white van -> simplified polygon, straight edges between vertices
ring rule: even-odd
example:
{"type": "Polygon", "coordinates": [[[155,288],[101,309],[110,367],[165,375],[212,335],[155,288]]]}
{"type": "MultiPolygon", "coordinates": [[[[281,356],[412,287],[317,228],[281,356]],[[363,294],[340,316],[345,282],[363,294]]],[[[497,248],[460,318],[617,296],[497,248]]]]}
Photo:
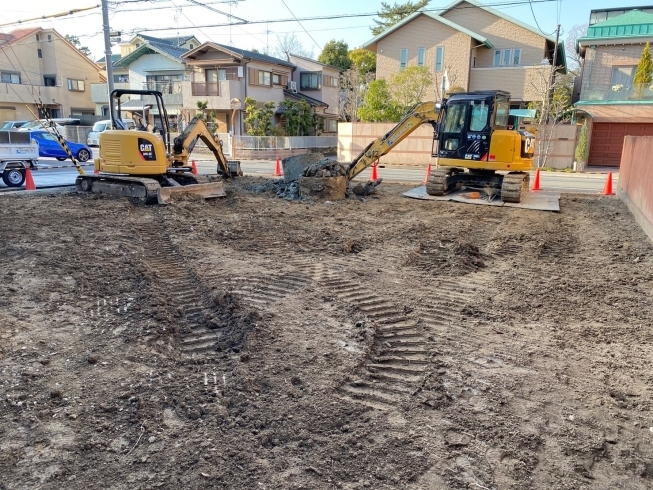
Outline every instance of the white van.
{"type": "MultiPolygon", "coordinates": [[[[111,120],[103,120],[95,123],[92,129],[89,133],[87,139],[87,146],[99,146],[99,135],[104,131],[111,128],[111,120]]],[[[130,130],[135,129],[135,122],[131,119],[122,119],[123,124],[125,125],[126,129],[130,130]]]]}

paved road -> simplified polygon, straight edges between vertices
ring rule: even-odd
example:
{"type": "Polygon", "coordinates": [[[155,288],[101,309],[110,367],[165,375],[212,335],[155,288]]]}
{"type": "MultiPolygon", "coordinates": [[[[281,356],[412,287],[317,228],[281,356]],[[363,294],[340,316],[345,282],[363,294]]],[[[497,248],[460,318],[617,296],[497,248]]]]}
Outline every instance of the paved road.
{"type": "MultiPolygon", "coordinates": [[[[606,175],[588,174],[578,174],[558,172],[541,172],[541,185],[543,189],[575,193],[600,193],[603,189],[606,179],[606,175]]],[[[43,158],[39,160],[41,168],[33,173],[36,188],[52,186],[73,185],[78,174],[71,161],[59,162],[54,159],[43,158]],[[49,166],[60,166],[68,164],[72,168],[45,168],[49,166]]],[[[413,183],[417,185],[424,180],[426,170],[408,167],[379,167],[378,172],[380,177],[389,182],[413,183]]],[[[275,161],[241,161],[241,167],[246,175],[269,177],[273,176],[275,161]]],[[[211,160],[203,155],[195,159],[200,173],[215,173],[216,169],[215,160],[211,160]]],[[[368,169],[361,173],[358,179],[366,180],[370,178],[371,170],[368,169]]],[[[0,192],[13,190],[8,188],[0,180],[0,192]]],[[[93,166],[84,167],[87,172],[93,172],[93,166]]],[[[617,186],[618,172],[614,177],[613,185],[617,186]]],[[[93,153],[98,153],[96,148],[93,153]]]]}

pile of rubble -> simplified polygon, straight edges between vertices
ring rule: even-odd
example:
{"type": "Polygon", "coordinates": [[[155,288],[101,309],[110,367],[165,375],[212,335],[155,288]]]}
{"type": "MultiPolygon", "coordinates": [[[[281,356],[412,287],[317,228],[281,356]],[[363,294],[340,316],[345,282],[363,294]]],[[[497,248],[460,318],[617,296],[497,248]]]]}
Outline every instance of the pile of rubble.
{"type": "Polygon", "coordinates": [[[284,179],[272,179],[260,184],[256,185],[250,188],[251,191],[255,193],[260,193],[273,192],[276,196],[285,200],[297,200],[301,199],[299,192],[299,184],[297,181],[291,182],[285,182],[284,179]]]}
{"type": "Polygon", "coordinates": [[[346,166],[328,158],[324,158],[312,164],[302,172],[302,177],[323,177],[327,178],[330,177],[347,176],[347,168],[346,166]]]}

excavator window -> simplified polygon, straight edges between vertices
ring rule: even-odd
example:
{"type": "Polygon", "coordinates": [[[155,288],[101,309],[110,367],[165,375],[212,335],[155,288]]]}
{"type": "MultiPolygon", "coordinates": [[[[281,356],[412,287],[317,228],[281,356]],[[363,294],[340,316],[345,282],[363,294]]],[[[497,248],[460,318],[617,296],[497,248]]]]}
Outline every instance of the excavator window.
{"type": "Polygon", "coordinates": [[[465,104],[452,104],[447,108],[442,125],[443,149],[451,151],[457,150],[461,143],[461,134],[465,125],[465,120],[468,106],[465,104]]]}
{"type": "Polygon", "coordinates": [[[479,104],[473,104],[471,114],[469,130],[471,131],[478,132],[483,131],[486,127],[488,123],[489,109],[484,100],[479,104]]]}

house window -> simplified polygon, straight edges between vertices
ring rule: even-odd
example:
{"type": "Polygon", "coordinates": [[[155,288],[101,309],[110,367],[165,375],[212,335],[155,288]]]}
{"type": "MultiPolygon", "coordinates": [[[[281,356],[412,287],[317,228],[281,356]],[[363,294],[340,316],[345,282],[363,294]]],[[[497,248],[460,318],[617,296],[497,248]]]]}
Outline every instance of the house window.
{"type": "Polygon", "coordinates": [[[302,72],[300,75],[300,90],[318,90],[322,88],[322,74],[319,72],[302,72]]]}
{"type": "Polygon", "coordinates": [[[326,132],[333,133],[337,132],[337,120],[335,119],[325,119],[324,122],[324,131],[326,132]]]}
{"type": "Polygon", "coordinates": [[[443,63],[444,47],[439,45],[436,49],[435,72],[441,72],[443,68],[443,63]]]}
{"type": "Polygon", "coordinates": [[[424,66],[425,58],[425,48],[418,48],[418,58],[417,62],[418,66],[424,66]]]}
{"type": "Polygon", "coordinates": [[[38,42],[40,41],[40,37],[39,34],[36,34],[36,41],[38,42]]]}
{"type": "Polygon", "coordinates": [[[49,33],[47,37],[47,38],[49,42],[52,41],[52,37],[49,33]]]}
{"type": "Polygon", "coordinates": [[[258,85],[269,86],[273,85],[272,84],[272,76],[271,72],[259,70],[258,75],[258,85]]]}
{"type": "Polygon", "coordinates": [[[190,43],[189,48],[191,51],[194,47],[194,45],[192,44],[191,45],[190,43]]]}
{"type": "Polygon", "coordinates": [[[169,75],[146,75],[146,89],[159,91],[166,94],[180,93],[181,87],[180,83],[183,78],[183,74],[173,74],[169,75]]]}
{"type": "Polygon", "coordinates": [[[612,66],[611,81],[611,88],[617,85],[621,85],[623,88],[627,89],[631,88],[633,80],[633,75],[635,71],[636,67],[634,66],[612,66]]]}
{"type": "Polygon", "coordinates": [[[85,91],[85,82],[82,80],[68,79],[68,89],[71,91],[85,91]]]}
{"type": "Polygon", "coordinates": [[[44,78],[44,86],[56,86],[56,75],[44,75],[43,80],[44,78]]]}
{"type": "Polygon", "coordinates": [[[114,83],[128,83],[129,81],[129,75],[127,74],[115,74],[113,75],[114,83]]]}
{"type": "Polygon", "coordinates": [[[494,57],[493,66],[517,66],[521,64],[521,48],[508,48],[504,49],[498,49],[494,51],[494,57]]]}
{"type": "Polygon", "coordinates": [[[42,51],[39,47],[37,50],[37,54],[38,58],[42,58],[42,51]]]}
{"type": "Polygon", "coordinates": [[[400,60],[400,69],[403,70],[406,68],[407,64],[408,55],[408,51],[405,47],[404,49],[401,49],[400,60]]]}
{"type": "Polygon", "coordinates": [[[281,75],[275,73],[275,74],[272,75],[272,83],[275,85],[281,85],[281,75]]]}
{"type": "Polygon", "coordinates": [[[21,77],[19,73],[0,72],[0,81],[3,83],[20,84],[21,82],[21,77]]]}
{"type": "Polygon", "coordinates": [[[340,78],[327,75],[323,75],[323,84],[326,86],[335,87],[339,87],[339,79],[340,78]]]}

